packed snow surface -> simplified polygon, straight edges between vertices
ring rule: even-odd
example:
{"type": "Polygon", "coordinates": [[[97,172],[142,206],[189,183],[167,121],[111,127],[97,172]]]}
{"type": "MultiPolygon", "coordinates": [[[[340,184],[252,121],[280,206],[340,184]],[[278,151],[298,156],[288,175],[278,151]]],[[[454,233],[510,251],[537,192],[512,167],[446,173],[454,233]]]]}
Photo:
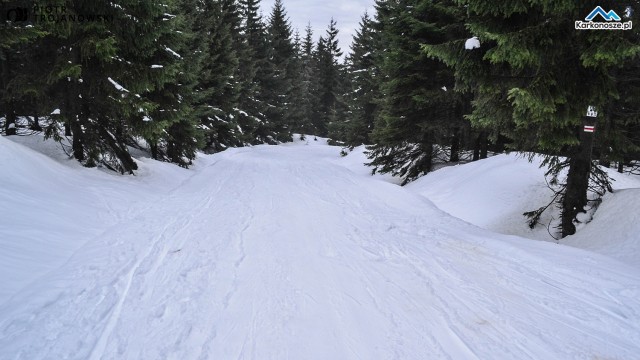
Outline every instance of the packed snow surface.
{"type": "Polygon", "coordinates": [[[142,158],[138,177],[124,177],[75,166],[72,161],[52,158],[0,137],[0,279],[4,288],[0,298],[0,359],[490,359],[634,359],[640,352],[640,271],[608,257],[580,249],[498,234],[470,224],[441,211],[422,195],[366,174],[348,158],[339,158],[339,149],[312,140],[286,145],[233,149],[214,155],[200,157],[190,171],[142,158]]]}

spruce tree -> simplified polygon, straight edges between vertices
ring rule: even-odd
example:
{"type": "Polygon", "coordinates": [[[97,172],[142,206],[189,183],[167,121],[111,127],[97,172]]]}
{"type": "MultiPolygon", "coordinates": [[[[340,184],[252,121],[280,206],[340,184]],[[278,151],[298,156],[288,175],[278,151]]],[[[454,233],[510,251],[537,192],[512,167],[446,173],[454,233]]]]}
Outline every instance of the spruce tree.
{"type": "Polygon", "coordinates": [[[339,62],[342,53],[339,47],[337,35],[338,35],[337,23],[332,18],[326,33],[326,37],[321,37],[318,42],[315,52],[315,65],[314,74],[316,83],[314,91],[317,101],[313,114],[312,122],[317,136],[327,136],[329,131],[329,125],[336,121],[344,115],[345,107],[343,97],[344,86],[343,81],[343,67],[339,62]]]}
{"type": "Polygon", "coordinates": [[[174,13],[176,3],[158,4],[151,1],[123,1],[117,5],[79,2],[70,2],[66,8],[67,15],[103,14],[108,16],[108,20],[89,22],[69,22],[53,25],[48,40],[52,47],[51,56],[53,62],[46,77],[50,81],[49,90],[51,100],[60,110],[60,116],[45,128],[47,135],[62,141],[62,125],[65,135],[72,137],[72,155],[86,166],[103,165],[122,172],[133,172],[137,167],[128,150],[128,146],[139,146],[139,140],[143,138],[149,146],[153,156],[186,166],[194,157],[199,141],[189,103],[192,82],[188,77],[188,66],[182,54],[189,29],[184,24],[185,19],[174,13]]]}
{"type": "Polygon", "coordinates": [[[197,83],[194,90],[196,94],[194,106],[205,138],[204,150],[210,152],[221,151],[229,147],[242,145],[241,136],[238,130],[236,109],[238,105],[238,85],[235,79],[239,61],[234,42],[238,40],[233,32],[238,31],[239,19],[235,5],[232,1],[221,2],[215,1],[207,1],[201,9],[195,15],[193,34],[190,53],[197,57],[198,67],[193,73],[197,78],[197,83]]]}
{"type": "Polygon", "coordinates": [[[373,28],[373,21],[366,12],[361,18],[360,27],[356,32],[351,47],[351,51],[347,58],[347,69],[351,86],[347,98],[349,111],[340,136],[347,146],[351,148],[364,144],[370,144],[369,135],[373,129],[380,95],[379,84],[380,70],[375,61],[375,54],[378,53],[376,34],[373,28]]]}
{"type": "Polygon", "coordinates": [[[314,111],[316,108],[317,98],[314,96],[317,92],[316,88],[315,73],[316,68],[314,55],[315,49],[313,38],[313,31],[309,23],[305,30],[305,36],[302,42],[300,51],[301,83],[301,92],[300,90],[301,101],[300,110],[302,114],[302,119],[295,130],[303,134],[313,134],[315,133],[312,121],[314,117],[314,111]]]}
{"type": "Polygon", "coordinates": [[[308,95],[306,93],[308,89],[305,84],[304,75],[304,67],[303,60],[304,56],[302,50],[302,41],[297,30],[294,35],[293,44],[293,54],[290,60],[289,71],[289,76],[291,83],[290,89],[287,95],[287,101],[285,105],[285,111],[288,117],[291,130],[293,132],[297,131],[303,134],[300,130],[305,122],[306,113],[305,108],[308,95]]]}
{"type": "Polygon", "coordinates": [[[588,105],[600,109],[596,122],[600,123],[615,111],[608,106],[621,96],[619,79],[611,75],[640,52],[637,29],[622,31],[576,30],[574,26],[576,20],[581,20],[598,5],[624,15],[626,4],[612,1],[596,2],[555,1],[503,2],[493,1],[459,0],[458,5],[468,13],[467,23],[470,31],[480,40],[480,49],[464,50],[464,38],[439,47],[425,47],[428,53],[441,59],[455,68],[459,88],[474,91],[473,112],[470,117],[473,123],[508,134],[517,150],[537,151],[547,155],[545,164],[549,165],[549,172],[555,179],[564,167],[568,170],[567,179],[558,195],[562,216],[560,228],[563,237],[575,233],[576,216],[585,210],[588,203],[589,176],[597,170],[588,159],[590,151],[581,140],[582,126],[588,105]]]}
{"type": "Polygon", "coordinates": [[[294,45],[292,41],[292,31],[281,0],[276,0],[270,16],[267,29],[269,45],[269,52],[268,65],[270,72],[264,80],[263,89],[263,95],[268,105],[266,109],[265,116],[272,125],[272,129],[278,141],[290,141],[292,132],[291,103],[296,56],[294,45]]]}
{"type": "Polygon", "coordinates": [[[625,164],[629,163],[633,158],[637,159],[640,152],[640,107],[636,100],[640,94],[640,57],[628,61],[620,68],[610,72],[618,85],[618,96],[610,99],[607,103],[599,127],[594,148],[594,159],[598,159],[601,166],[610,167],[615,161],[619,172],[623,172],[625,164]]]}
{"type": "Polygon", "coordinates": [[[381,47],[385,52],[385,56],[377,58],[380,63],[382,81],[381,86],[382,98],[372,137],[375,144],[369,148],[370,165],[375,167],[374,171],[393,174],[403,178],[403,184],[431,170],[441,147],[435,145],[447,144],[453,128],[463,122],[463,102],[461,96],[452,91],[454,82],[453,73],[441,62],[428,58],[421,50],[421,45],[426,43],[437,44],[447,41],[452,34],[464,31],[461,23],[457,22],[457,12],[452,10],[450,1],[403,0],[395,2],[378,3],[380,10],[378,21],[379,22],[381,47]]]}
{"type": "Polygon", "coordinates": [[[49,59],[42,50],[43,45],[42,38],[48,31],[40,24],[13,18],[4,19],[10,8],[6,6],[4,2],[0,2],[0,10],[2,18],[0,24],[0,119],[5,120],[0,123],[0,131],[7,135],[16,135],[18,125],[16,121],[18,115],[30,115],[36,117],[32,126],[36,131],[40,128],[37,122],[38,115],[43,111],[43,106],[46,99],[44,92],[45,87],[44,70],[48,68],[49,59]]]}
{"type": "Polygon", "coordinates": [[[252,144],[268,143],[273,144],[277,143],[275,134],[272,125],[266,115],[268,104],[265,98],[265,86],[273,74],[269,58],[269,46],[264,24],[262,18],[259,14],[259,0],[240,0],[243,21],[241,30],[242,34],[243,48],[240,57],[240,65],[239,76],[241,81],[239,103],[239,121],[244,134],[245,143],[252,144]]]}
{"type": "MultiPolygon", "coordinates": [[[[122,22],[125,17],[131,24],[128,28],[116,23],[118,32],[113,31],[120,38],[117,54],[126,61],[113,70],[113,79],[123,85],[130,93],[118,88],[124,107],[120,116],[122,120],[117,141],[126,144],[130,137],[142,136],[150,145],[153,156],[157,159],[170,161],[187,167],[194,158],[199,145],[200,133],[196,131],[197,119],[194,115],[191,102],[193,89],[196,80],[193,72],[198,70],[197,62],[189,57],[189,39],[192,19],[179,13],[178,3],[169,1],[159,4],[152,1],[139,2],[134,1],[130,4],[123,4],[125,11],[120,13],[122,22]]],[[[123,153],[127,150],[123,147],[123,153]]]]}

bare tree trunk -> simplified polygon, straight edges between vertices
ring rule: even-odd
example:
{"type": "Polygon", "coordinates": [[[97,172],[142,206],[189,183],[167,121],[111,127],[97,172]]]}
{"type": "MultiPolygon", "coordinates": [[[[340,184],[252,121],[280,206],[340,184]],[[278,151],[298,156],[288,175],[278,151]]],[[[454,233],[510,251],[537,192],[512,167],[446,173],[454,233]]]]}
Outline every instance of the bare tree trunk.
{"type": "Polygon", "coordinates": [[[487,133],[483,131],[481,134],[480,139],[480,159],[486,159],[488,156],[488,138],[487,133]]]}
{"type": "Polygon", "coordinates": [[[137,165],[130,155],[126,149],[126,145],[120,143],[110,135],[108,131],[101,127],[100,132],[103,138],[119,160],[122,167],[122,173],[126,173],[133,174],[133,171],[138,169],[137,165]]]}
{"type": "Polygon", "coordinates": [[[460,144],[460,128],[456,127],[453,129],[453,133],[451,139],[451,152],[449,162],[458,162],[459,160],[460,144]]]}
{"type": "Polygon", "coordinates": [[[150,141],[149,143],[151,155],[152,159],[157,160],[158,160],[158,147],[156,142],[154,141],[150,141]]]}
{"type": "Polygon", "coordinates": [[[610,152],[609,136],[613,126],[611,119],[611,105],[609,105],[605,114],[604,119],[604,123],[599,138],[602,139],[602,143],[600,147],[599,160],[599,165],[609,168],[610,166],[610,152]]]}
{"type": "MultiPolygon", "coordinates": [[[[79,119],[76,119],[76,121],[72,121],[69,128],[71,130],[72,140],[72,147],[74,158],[81,162],[85,160],[84,148],[83,141],[83,136],[84,136],[81,125],[79,119]]],[[[82,114],[83,118],[87,114],[82,114]]]]}
{"type": "Polygon", "coordinates": [[[473,161],[476,161],[480,159],[481,138],[481,132],[476,138],[476,140],[474,144],[473,161]]]}
{"type": "Polygon", "coordinates": [[[34,115],[34,121],[31,123],[30,128],[31,130],[38,131],[42,131],[42,128],[39,123],[39,117],[37,113],[35,114],[34,115]]]}
{"type": "Polygon", "coordinates": [[[570,162],[565,193],[562,202],[561,227],[562,233],[562,237],[575,234],[576,229],[574,222],[578,214],[585,211],[584,209],[588,202],[587,196],[591,164],[591,155],[593,140],[593,133],[584,131],[580,128],[580,143],[570,158],[570,162]]]}
{"type": "Polygon", "coordinates": [[[433,137],[430,131],[426,131],[423,137],[421,148],[424,153],[424,157],[421,163],[420,170],[424,171],[425,174],[431,171],[433,166],[433,158],[434,154],[433,149],[434,144],[433,137]]]}
{"type": "Polygon", "coordinates": [[[8,105],[10,106],[7,112],[5,124],[5,135],[9,136],[18,134],[17,133],[16,125],[16,121],[17,115],[16,117],[15,111],[12,105],[12,104],[8,105]]]}

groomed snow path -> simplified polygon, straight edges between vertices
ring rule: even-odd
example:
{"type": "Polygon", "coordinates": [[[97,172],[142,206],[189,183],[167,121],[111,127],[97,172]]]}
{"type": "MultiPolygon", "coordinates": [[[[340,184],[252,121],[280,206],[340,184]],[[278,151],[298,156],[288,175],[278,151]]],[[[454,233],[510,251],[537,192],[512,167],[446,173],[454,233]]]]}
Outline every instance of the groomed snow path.
{"type": "Polygon", "coordinates": [[[146,206],[139,206],[74,252],[67,262],[22,288],[0,307],[0,359],[15,359],[379,359],[637,359],[640,353],[640,277],[638,271],[607,257],[581,250],[490,233],[443,213],[429,201],[398,186],[358,174],[343,166],[335,148],[327,146],[261,146],[249,149],[235,149],[199,160],[201,167],[182,184],[146,206]]]}

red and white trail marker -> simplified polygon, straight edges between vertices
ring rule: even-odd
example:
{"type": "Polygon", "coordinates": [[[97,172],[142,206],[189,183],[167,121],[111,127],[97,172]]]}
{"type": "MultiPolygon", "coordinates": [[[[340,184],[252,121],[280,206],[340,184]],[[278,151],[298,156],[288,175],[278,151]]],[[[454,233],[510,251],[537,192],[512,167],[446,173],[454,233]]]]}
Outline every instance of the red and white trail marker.
{"type": "Polygon", "coordinates": [[[594,133],[595,131],[595,126],[591,125],[585,125],[584,128],[584,132],[594,133]]]}

